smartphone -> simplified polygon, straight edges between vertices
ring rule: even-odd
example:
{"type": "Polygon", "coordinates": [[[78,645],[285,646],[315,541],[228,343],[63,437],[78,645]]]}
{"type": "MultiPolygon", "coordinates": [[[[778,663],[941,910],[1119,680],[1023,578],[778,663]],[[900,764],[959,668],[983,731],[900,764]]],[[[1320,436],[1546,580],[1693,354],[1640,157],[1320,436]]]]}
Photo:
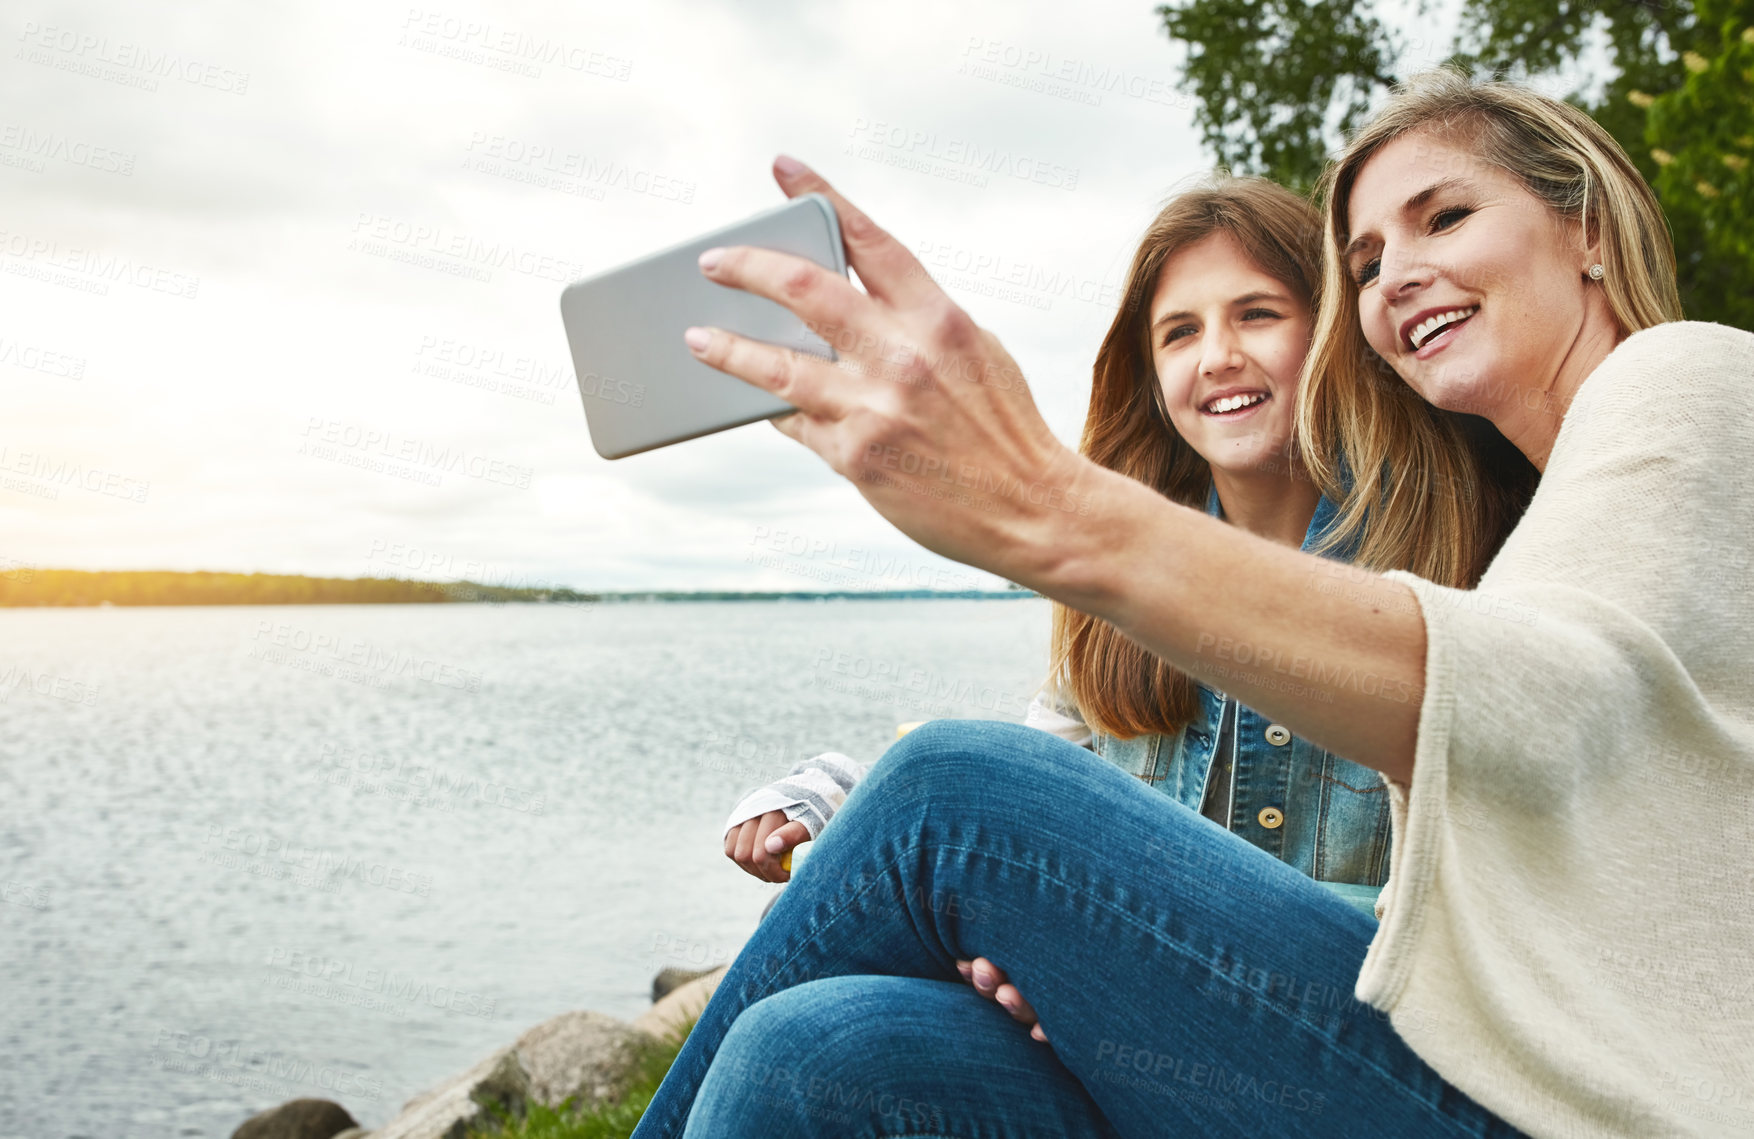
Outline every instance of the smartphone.
{"type": "Polygon", "coordinates": [[[846,259],[836,212],[827,197],[810,193],[773,209],[564,288],[560,307],[592,443],[602,458],[617,459],[783,414],[795,408],[771,394],[698,361],[683,342],[683,331],[690,326],[709,326],[834,360],[833,348],[784,307],[752,293],[715,284],[702,275],[696,260],[708,248],[732,245],[760,246],[804,257],[846,276],[846,259]]]}

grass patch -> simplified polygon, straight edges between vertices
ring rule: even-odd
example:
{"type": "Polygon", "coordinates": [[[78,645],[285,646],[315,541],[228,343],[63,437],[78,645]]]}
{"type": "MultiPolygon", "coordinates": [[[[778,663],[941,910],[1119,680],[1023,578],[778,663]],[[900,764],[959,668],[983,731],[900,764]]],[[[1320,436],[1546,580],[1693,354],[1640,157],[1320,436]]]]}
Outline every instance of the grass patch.
{"type": "Polygon", "coordinates": [[[575,1111],[571,1100],[556,1109],[532,1102],[524,1119],[514,1120],[503,1109],[491,1108],[492,1122],[469,1131],[470,1139],[628,1139],[675,1059],[693,1025],[691,1021],[670,1037],[644,1046],[625,1094],[619,1102],[583,1112],[575,1111]]]}

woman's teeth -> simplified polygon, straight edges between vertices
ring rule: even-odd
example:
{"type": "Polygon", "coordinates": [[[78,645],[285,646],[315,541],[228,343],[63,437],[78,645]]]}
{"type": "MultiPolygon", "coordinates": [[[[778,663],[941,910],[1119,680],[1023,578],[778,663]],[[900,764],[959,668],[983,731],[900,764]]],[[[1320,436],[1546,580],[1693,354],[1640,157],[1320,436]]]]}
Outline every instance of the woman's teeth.
{"type": "Polygon", "coordinates": [[[1477,305],[1469,308],[1453,310],[1431,316],[1414,328],[1410,334],[1409,339],[1415,352],[1440,330],[1449,324],[1467,319],[1479,310],[1477,305]]]}
{"type": "Polygon", "coordinates": [[[1240,409],[1268,399],[1266,393],[1250,393],[1236,395],[1213,401],[1205,406],[1205,410],[1212,414],[1222,414],[1240,409]]]}

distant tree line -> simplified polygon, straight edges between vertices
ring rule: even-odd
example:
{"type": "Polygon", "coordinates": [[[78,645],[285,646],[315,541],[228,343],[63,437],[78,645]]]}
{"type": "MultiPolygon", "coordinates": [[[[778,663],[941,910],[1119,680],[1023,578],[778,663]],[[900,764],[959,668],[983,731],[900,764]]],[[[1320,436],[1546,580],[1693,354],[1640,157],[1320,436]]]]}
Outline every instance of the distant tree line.
{"type": "Polygon", "coordinates": [[[0,606],[81,606],[363,604],[502,602],[593,602],[598,596],[563,588],[511,588],[468,582],[451,583],[379,578],[344,579],[289,575],[154,571],[87,571],[11,568],[0,574],[0,606]]]}
{"type": "Polygon", "coordinates": [[[445,582],[376,578],[347,579],[286,575],[159,571],[78,571],[14,567],[0,570],[0,607],[154,606],[460,603],[533,603],[572,604],[607,602],[968,599],[1032,597],[1036,594],[1010,582],[1006,591],[941,591],[923,590],[778,592],[738,591],[661,591],[585,592],[563,587],[505,587],[465,581],[445,582]]]}

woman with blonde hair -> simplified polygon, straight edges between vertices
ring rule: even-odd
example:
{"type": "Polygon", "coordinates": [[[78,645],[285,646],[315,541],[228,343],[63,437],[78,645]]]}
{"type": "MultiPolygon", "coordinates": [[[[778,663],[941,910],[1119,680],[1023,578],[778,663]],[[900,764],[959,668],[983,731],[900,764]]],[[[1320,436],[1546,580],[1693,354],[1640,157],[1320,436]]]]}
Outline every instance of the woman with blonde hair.
{"type": "MultiPolygon", "coordinates": [[[[909,271],[906,249],[841,200],[843,232],[867,293],[780,255],[744,248],[706,253],[702,271],[883,344],[883,355],[830,366],[708,329],[688,333],[700,357],[799,406],[778,425],[857,480],[867,456],[893,449],[1078,496],[1088,515],[1054,509],[1043,495],[995,494],[976,511],[945,505],[904,480],[858,481],[868,500],[916,539],[1099,617],[1198,679],[1235,665],[1225,688],[1292,729],[1380,772],[1391,794],[1393,849],[1377,925],[1285,866],[1258,896],[1240,899],[1227,880],[1246,865],[1221,834],[1063,741],[1012,726],[948,721],[909,734],[880,761],[727,974],[637,1135],[863,1134],[1732,1136],[1754,1134],[1754,993],[1754,593],[1697,574],[1701,549],[1738,556],[1754,539],[1747,502],[1754,451],[1754,335],[1679,319],[1671,250],[1656,199],[1612,139],[1578,109],[1523,89],[1439,72],[1398,93],[1344,150],[1327,180],[1324,290],[1302,395],[1311,467],[1337,438],[1355,479],[1340,517],[1377,541],[1411,500],[1446,489],[1429,472],[1412,401],[1486,417],[1543,475],[1527,510],[1474,589],[1455,589],[1411,573],[1359,574],[1328,591],[1322,561],[1221,524],[1073,453],[1051,437],[1002,347],[909,271]],[[956,983],[955,960],[976,953],[998,961],[1034,1007],[1050,1042],[1031,1053],[1001,1034],[1005,1016],[956,983]],[[1360,337],[1404,385],[1345,361],[1360,337]]],[[[789,160],[775,166],[788,193],[828,188],[789,160]]]]}
{"type": "MultiPolygon", "coordinates": [[[[1293,441],[1297,386],[1312,332],[1321,272],[1321,216],[1305,198],[1263,179],[1215,175],[1172,196],[1149,225],[1133,255],[1118,309],[1096,358],[1080,453],[1181,503],[1277,542],[1347,562],[1359,543],[1332,540],[1337,506],[1313,484],[1293,441]]],[[[1369,914],[1387,876],[1390,826],[1386,791],[1372,771],[1330,753],[1144,650],[1105,622],[1057,603],[1053,607],[1050,684],[1031,704],[1025,722],[1087,748],[1273,857],[1287,863],[1369,914]]],[[[1377,544],[1378,568],[1416,569],[1449,585],[1471,585],[1527,501],[1533,469],[1517,455],[1487,453],[1457,418],[1420,404],[1447,482],[1480,493],[1422,499],[1396,545],[1377,544]]],[[[778,883],[790,879],[780,856],[818,835],[868,767],[832,751],[801,761],[779,779],[742,797],[723,827],[725,854],[751,875],[778,883]]],[[[963,962],[964,975],[1027,1018],[1028,1009],[990,961],[963,962]]]]}

